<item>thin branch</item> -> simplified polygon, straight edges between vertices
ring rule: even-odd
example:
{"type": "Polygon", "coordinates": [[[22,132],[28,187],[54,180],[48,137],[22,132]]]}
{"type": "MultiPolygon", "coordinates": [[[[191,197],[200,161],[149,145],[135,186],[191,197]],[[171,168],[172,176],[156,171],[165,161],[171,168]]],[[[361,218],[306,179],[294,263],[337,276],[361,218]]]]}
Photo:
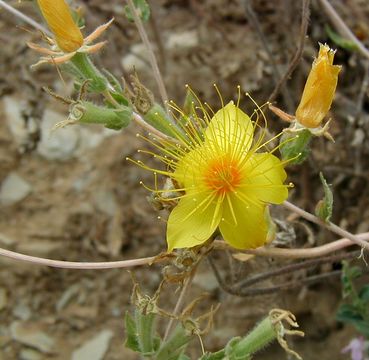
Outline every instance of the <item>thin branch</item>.
{"type": "MultiPolygon", "coordinates": [[[[327,244],[311,248],[301,249],[293,249],[273,247],[263,247],[255,249],[243,250],[242,253],[258,256],[267,257],[285,258],[292,259],[303,259],[321,257],[354,245],[355,245],[351,240],[344,238],[332,242],[327,244]]],[[[214,249],[219,250],[230,249],[229,245],[223,241],[219,240],[214,240],[214,249]]],[[[358,238],[364,241],[369,241],[369,232],[354,235],[358,238]]]]}
{"type": "Polygon", "coordinates": [[[38,23],[34,20],[13,7],[6,3],[2,0],[0,0],[0,7],[4,8],[6,10],[30,25],[35,28],[39,30],[45,34],[49,36],[52,36],[51,32],[38,23]]]}
{"type": "Polygon", "coordinates": [[[70,269],[87,270],[109,269],[116,268],[127,268],[140,266],[152,264],[156,260],[156,256],[127,260],[118,261],[98,262],[78,262],[64,261],[54,260],[27,255],[0,248],[0,255],[16,260],[30,262],[34,264],[50,266],[50,267],[70,269]]]}
{"type": "Polygon", "coordinates": [[[319,265],[336,262],[346,259],[350,259],[361,256],[361,250],[356,251],[330,256],[325,257],[301,262],[288,265],[263,273],[241,280],[236,286],[241,289],[241,288],[248,287],[254,284],[265,280],[274,277],[286,274],[290,274],[305,269],[312,268],[319,265]]]}
{"type": "Polygon", "coordinates": [[[336,30],[344,37],[352,41],[357,46],[360,53],[364,56],[369,59],[369,51],[363,44],[354,34],[345,23],[330,3],[326,0],[319,0],[320,3],[327,16],[329,17],[336,30]]]}
{"type": "Polygon", "coordinates": [[[132,0],[126,0],[134,19],[134,21],[140,35],[141,39],[145,46],[148,52],[149,58],[150,63],[155,77],[163,104],[166,106],[168,100],[168,96],[166,90],[163,79],[160,72],[156,59],[152,46],[149,40],[143,24],[135,6],[134,5],[132,0]]]}
{"type": "MultiPolygon", "coordinates": [[[[197,267],[195,267],[195,268],[191,274],[185,281],[182,288],[179,296],[176,303],[173,313],[174,316],[179,315],[184,301],[185,296],[191,284],[195,274],[197,267]]],[[[171,317],[169,321],[164,335],[163,342],[167,339],[172,329],[175,318],[171,317]]]]}
{"type": "Polygon", "coordinates": [[[287,70],[283,76],[278,82],[275,88],[269,98],[268,102],[273,102],[279,93],[281,88],[290,76],[295,69],[299,63],[303,53],[304,45],[308,27],[310,15],[310,0],[303,0],[302,8],[301,23],[299,39],[298,44],[296,51],[294,55],[290,61],[287,70]]]}
{"type": "Polygon", "coordinates": [[[348,239],[354,243],[367,250],[369,250],[369,243],[361,239],[355,235],[330,222],[325,222],[320,219],[314,215],[287,201],[282,204],[290,210],[298,214],[304,218],[325,228],[343,237],[348,239]]]}
{"type": "MultiPolygon", "coordinates": [[[[267,40],[260,25],[257,15],[254,11],[252,5],[252,0],[243,0],[244,7],[246,11],[247,15],[247,19],[252,23],[252,26],[256,31],[267,54],[271,62],[271,65],[273,69],[272,74],[275,85],[279,83],[282,77],[278,66],[274,58],[272,51],[271,51],[267,40]]],[[[293,104],[291,96],[287,88],[283,86],[281,90],[288,112],[292,112],[293,104]]]]}
{"type": "Polygon", "coordinates": [[[233,295],[244,297],[261,295],[265,295],[277,292],[283,290],[287,290],[300,287],[309,284],[320,281],[323,279],[334,276],[339,276],[342,272],[339,270],[330,272],[317,275],[311,276],[301,279],[294,281],[290,281],[280,284],[274,286],[257,288],[250,288],[242,289],[233,286],[226,282],[222,277],[214,261],[210,254],[207,258],[217,280],[220,286],[224,291],[233,295]]]}

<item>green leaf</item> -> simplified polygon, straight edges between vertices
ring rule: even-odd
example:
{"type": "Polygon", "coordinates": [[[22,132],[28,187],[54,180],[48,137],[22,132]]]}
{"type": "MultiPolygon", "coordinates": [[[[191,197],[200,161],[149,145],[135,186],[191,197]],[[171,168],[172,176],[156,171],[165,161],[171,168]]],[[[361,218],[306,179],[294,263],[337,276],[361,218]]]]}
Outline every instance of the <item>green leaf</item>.
{"type": "Polygon", "coordinates": [[[140,310],[136,309],[135,314],[135,320],[137,331],[138,339],[140,347],[140,352],[145,356],[151,356],[156,350],[157,345],[157,341],[154,335],[154,324],[156,317],[156,313],[151,313],[143,314],[140,310]]]}
{"type": "Polygon", "coordinates": [[[362,287],[359,292],[359,298],[364,302],[369,302],[369,285],[366,285],[362,287]]]}
{"type": "Polygon", "coordinates": [[[354,280],[362,275],[362,271],[360,267],[354,266],[350,267],[349,263],[346,261],[342,262],[343,266],[342,279],[341,278],[342,283],[342,287],[343,297],[345,298],[352,297],[355,299],[357,296],[356,291],[353,284],[353,280],[354,280]]]}
{"type": "Polygon", "coordinates": [[[341,322],[348,323],[355,323],[355,322],[363,320],[362,316],[361,315],[356,307],[350,304],[342,304],[339,308],[336,314],[336,319],[341,322]]]}
{"type": "MultiPolygon", "coordinates": [[[[150,15],[150,9],[149,5],[146,0],[133,0],[134,5],[137,11],[139,16],[142,20],[146,22],[149,19],[150,15]]],[[[127,4],[124,8],[125,14],[128,20],[132,22],[134,22],[134,18],[128,5],[127,4]]]]}
{"type": "Polygon", "coordinates": [[[330,219],[332,215],[333,207],[333,194],[330,187],[327,182],[322,173],[321,171],[319,175],[323,186],[324,192],[324,196],[322,200],[320,200],[316,206],[315,211],[316,216],[318,217],[325,222],[329,222],[330,219]]]}
{"type": "Polygon", "coordinates": [[[352,41],[344,38],[340,35],[335,32],[327,25],[326,24],[325,29],[325,30],[329,38],[338,46],[351,52],[357,51],[358,50],[358,46],[352,41]]]}
{"type": "Polygon", "coordinates": [[[362,321],[357,321],[353,323],[353,324],[360,333],[366,337],[369,337],[369,321],[365,320],[360,320],[362,321]]]}
{"type": "Polygon", "coordinates": [[[302,163],[307,157],[309,153],[309,148],[308,146],[312,136],[310,130],[305,129],[297,132],[298,133],[285,132],[282,136],[280,140],[280,150],[283,160],[288,160],[290,165],[297,165],[302,163]]]}
{"type": "Polygon", "coordinates": [[[178,325],[172,334],[172,336],[166,341],[162,343],[160,348],[157,352],[156,356],[156,360],[179,360],[183,353],[188,343],[191,339],[191,336],[188,335],[181,325],[178,325]]]}
{"type": "Polygon", "coordinates": [[[137,333],[137,328],[135,322],[129,312],[127,311],[125,315],[125,323],[126,337],[125,346],[130,349],[136,352],[140,352],[140,348],[137,333]]]}

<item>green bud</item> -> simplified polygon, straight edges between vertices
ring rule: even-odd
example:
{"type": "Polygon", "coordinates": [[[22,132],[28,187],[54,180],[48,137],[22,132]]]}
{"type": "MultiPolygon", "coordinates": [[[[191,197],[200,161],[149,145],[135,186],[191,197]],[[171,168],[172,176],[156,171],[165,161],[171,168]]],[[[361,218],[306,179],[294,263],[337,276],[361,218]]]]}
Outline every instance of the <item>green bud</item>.
{"type": "Polygon", "coordinates": [[[119,130],[126,127],[130,123],[132,115],[132,109],[128,107],[121,107],[117,109],[108,108],[96,105],[91,102],[85,101],[80,101],[77,103],[72,105],[70,116],[73,119],[82,123],[95,124],[101,124],[110,129],[119,130]]]}
{"type": "Polygon", "coordinates": [[[283,160],[289,160],[289,164],[293,165],[300,164],[306,159],[309,153],[309,143],[311,139],[312,135],[310,131],[306,129],[293,132],[286,131],[282,136],[280,140],[280,150],[283,160]]]}

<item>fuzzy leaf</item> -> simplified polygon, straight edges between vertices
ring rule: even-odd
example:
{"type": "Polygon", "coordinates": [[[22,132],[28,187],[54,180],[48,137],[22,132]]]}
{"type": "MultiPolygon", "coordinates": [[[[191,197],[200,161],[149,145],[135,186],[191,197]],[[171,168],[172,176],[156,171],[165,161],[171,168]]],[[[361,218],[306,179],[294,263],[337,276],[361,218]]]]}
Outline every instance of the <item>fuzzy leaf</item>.
{"type": "MultiPolygon", "coordinates": [[[[150,9],[149,5],[146,0],[133,0],[134,5],[137,11],[139,16],[142,20],[146,22],[149,19],[150,15],[150,9]]],[[[134,18],[128,5],[127,4],[124,8],[125,14],[128,20],[132,22],[134,22],[134,18]]]]}
{"type": "Polygon", "coordinates": [[[355,43],[350,40],[344,38],[340,35],[335,32],[327,25],[326,24],[325,29],[325,30],[329,38],[338,46],[342,48],[351,52],[357,51],[358,47],[355,43]]]}
{"type": "Polygon", "coordinates": [[[332,215],[333,207],[333,194],[330,187],[324,177],[322,173],[320,172],[319,176],[323,186],[324,191],[324,195],[323,199],[318,202],[315,209],[315,213],[319,218],[325,222],[329,222],[330,219],[332,215]]]}
{"type": "Polygon", "coordinates": [[[125,323],[126,337],[125,346],[130,349],[136,352],[140,352],[140,347],[137,334],[137,328],[135,322],[129,312],[127,311],[125,315],[125,323]]]}
{"type": "Polygon", "coordinates": [[[181,325],[177,326],[172,335],[167,341],[163,342],[160,348],[156,354],[156,360],[180,360],[187,345],[191,338],[186,332],[181,325]]]}

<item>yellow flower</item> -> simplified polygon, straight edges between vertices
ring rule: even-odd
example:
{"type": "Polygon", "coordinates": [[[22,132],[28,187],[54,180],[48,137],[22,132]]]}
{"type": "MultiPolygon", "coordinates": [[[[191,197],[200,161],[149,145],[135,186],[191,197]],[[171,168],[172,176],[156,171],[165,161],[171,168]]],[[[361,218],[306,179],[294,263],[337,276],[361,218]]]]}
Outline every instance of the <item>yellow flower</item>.
{"type": "MultiPolygon", "coordinates": [[[[179,202],[169,216],[167,226],[167,235],[168,251],[178,248],[192,247],[206,242],[218,227],[225,241],[235,248],[241,249],[256,248],[266,243],[268,238],[268,203],[280,204],[288,197],[288,185],[284,184],[286,176],[282,162],[270,152],[256,152],[266,148],[266,143],[262,143],[263,134],[255,142],[253,138],[255,129],[259,126],[252,122],[250,118],[231,101],[212,116],[203,108],[204,119],[197,118],[187,123],[185,135],[177,135],[181,142],[172,147],[166,142],[160,146],[152,143],[162,150],[163,156],[156,156],[169,166],[167,171],[153,170],[139,161],[139,165],[170,177],[178,184],[179,202]]],[[[159,194],[168,190],[157,190],[159,194]]]]}
{"type": "Polygon", "coordinates": [[[300,103],[296,111],[296,120],[302,125],[307,128],[318,128],[331,107],[337,84],[338,76],[342,66],[333,65],[334,55],[335,52],[326,45],[320,45],[319,55],[314,61],[306,83],[300,103]]]}
{"type": "Polygon", "coordinates": [[[99,50],[105,45],[106,41],[96,43],[95,45],[91,43],[102,34],[108,27],[112,23],[113,19],[107,23],[100,26],[88,36],[84,38],[78,26],[74,21],[69,7],[65,0],[38,0],[38,4],[41,10],[43,16],[54,35],[55,39],[45,37],[50,45],[50,48],[45,48],[31,42],[26,43],[29,47],[45,55],[35,66],[44,63],[54,63],[58,64],[63,63],[71,59],[77,52],[88,53],[93,53],[99,50]]]}

